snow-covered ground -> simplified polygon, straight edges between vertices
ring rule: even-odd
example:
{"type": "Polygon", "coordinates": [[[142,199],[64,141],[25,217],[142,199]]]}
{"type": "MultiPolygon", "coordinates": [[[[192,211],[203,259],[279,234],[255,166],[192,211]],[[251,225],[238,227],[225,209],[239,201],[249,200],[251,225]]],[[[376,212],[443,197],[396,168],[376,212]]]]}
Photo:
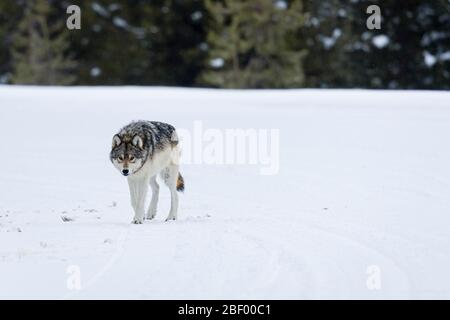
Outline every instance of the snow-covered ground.
{"type": "Polygon", "coordinates": [[[450,298],[450,92],[397,92],[352,90],[232,91],[156,88],[30,88],[1,86],[0,96],[0,298],[145,298],[191,299],[204,298],[264,299],[269,298],[450,298]],[[259,165],[182,164],[181,170],[186,182],[186,191],[180,198],[179,221],[164,223],[169,207],[169,194],[163,186],[157,219],[141,225],[131,225],[132,214],[126,181],[110,164],[108,155],[112,136],[120,127],[133,119],[161,120],[190,131],[199,120],[205,129],[279,129],[279,172],[273,175],[261,175],[259,165]]]}

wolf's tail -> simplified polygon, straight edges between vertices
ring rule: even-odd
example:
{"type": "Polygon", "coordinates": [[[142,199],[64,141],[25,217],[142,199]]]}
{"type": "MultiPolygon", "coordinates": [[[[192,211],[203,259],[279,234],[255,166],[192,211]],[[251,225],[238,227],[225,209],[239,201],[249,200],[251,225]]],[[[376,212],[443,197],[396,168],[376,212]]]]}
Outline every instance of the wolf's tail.
{"type": "Polygon", "coordinates": [[[181,174],[179,172],[178,175],[176,186],[176,190],[180,192],[183,192],[185,188],[184,181],[184,180],[181,174]]]}

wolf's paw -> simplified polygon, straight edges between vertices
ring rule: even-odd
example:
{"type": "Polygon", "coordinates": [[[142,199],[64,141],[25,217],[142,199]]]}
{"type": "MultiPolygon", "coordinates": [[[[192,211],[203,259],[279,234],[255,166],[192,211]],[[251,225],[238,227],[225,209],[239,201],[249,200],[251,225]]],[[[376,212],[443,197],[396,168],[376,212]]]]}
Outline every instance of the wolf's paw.
{"type": "Polygon", "coordinates": [[[143,224],[143,219],[141,218],[132,218],[134,219],[130,222],[133,224],[143,224]]]}
{"type": "Polygon", "coordinates": [[[146,218],[147,220],[151,220],[155,218],[156,214],[156,209],[155,211],[151,211],[147,213],[146,218]]]}
{"type": "Polygon", "coordinates": [[[168,221],[173,221],[171,220],[175,221],[176,219],[176,217],[168,215],[170,216],[168,217],[167,217],[165,221],[167,222],[168,221]]]}

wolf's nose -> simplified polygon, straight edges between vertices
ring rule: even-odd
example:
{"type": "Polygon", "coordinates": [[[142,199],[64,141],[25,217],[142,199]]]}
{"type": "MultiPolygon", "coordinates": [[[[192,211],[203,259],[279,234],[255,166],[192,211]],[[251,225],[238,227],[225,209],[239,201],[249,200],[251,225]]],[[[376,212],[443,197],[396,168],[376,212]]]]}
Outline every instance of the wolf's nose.
{"type": "Polygon", "coordinates": [[[127,176],[129,174],[129,170],[127,169],[123,169],[122,172],[124,176],[127,176]]]}

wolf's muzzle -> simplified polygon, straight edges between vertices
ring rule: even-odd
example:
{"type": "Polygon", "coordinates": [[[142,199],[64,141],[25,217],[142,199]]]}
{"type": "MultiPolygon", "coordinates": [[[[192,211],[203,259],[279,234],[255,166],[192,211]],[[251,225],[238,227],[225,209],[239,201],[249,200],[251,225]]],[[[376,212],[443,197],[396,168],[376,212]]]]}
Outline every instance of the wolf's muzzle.
{"type": "Polygon", "coordinates": [[[129,170],[128,169],[124,169],[123,168],[122,173],[124,176],[128,176],[129,172],[129,170]]]}

